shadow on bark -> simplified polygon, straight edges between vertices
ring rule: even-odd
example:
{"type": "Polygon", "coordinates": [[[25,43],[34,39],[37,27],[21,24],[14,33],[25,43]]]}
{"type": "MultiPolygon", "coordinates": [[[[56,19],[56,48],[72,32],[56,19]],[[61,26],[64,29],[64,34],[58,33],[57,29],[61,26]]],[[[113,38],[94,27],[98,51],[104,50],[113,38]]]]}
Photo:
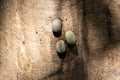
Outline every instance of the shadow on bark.
{"type": "Polygon", "coordinates": [[[111,35],[111,25],[112,27],[111,20],[111,16],[112,16],[110,11],[108,7],[109,6],[105,4],[104,1],[100,0],[83,0],[83,5],[84,3],[83,9],[84,13],[83,18],[83,24],[84,22],[83,26],[86,28],[83,28],[83,33],[84,39],[86,46],[87,48],[88,46],[88,53],[92,53],[97,51],[101,51],[100,52],[105,49],[108,45],[112,43],[113,41],[111,37],[112,33],[111,35]]]}
{"type": "MultiPolygon", "coordinates": [[[[80,12],[81,14],[80,6],[82,5],[83,12],[82,31],[83,43],[85,47],[84,46],[86,53],[86,54],[83,54],[86,55],[87,54],[88,56],[92,53],[101,52],[105,53],[104,52],[104,51],[110,44],[114,43],[114,40],[112,40],[111,27],[112,26],[111,19],[111,15],[112,17],[110,9],[109,10],[108,5],[105,4],[104,1],[100,0],[82,0],[82,3],[80,0],[76,0],[77,6],[76,4],[77,8],[76,6],[77,14],[77,18],[72,17],[73,21],[73,26],[78,26],[82,27],[79,25],[75,25],[77,24],[76,21],[79,23],[81,18],[80,15],[81,15],[80,12]]],[[[80,74],[82,78],[81,80],[88,80],[88,76],[87,71],[85,67],[86,63],[87,62],[83,61],[82,67],[83,68],[78,70],[82,71],[78,74],[80,74]]],[[[74,28],[74,32],[78,30],[74,28]]],[[[72,10],[74,9],[71,9],[71,13],[73,12],[72,10]]],[[[87,58],[88,59],[90,58],[88,57],[86,56],[87,58]]],[[[86,60],[88,61],[90,60],[86,60]]]]}
{"type": "Polygon", "coordinates": [[[60,37],[62,32],[63,31],[58,31],[60,32],[53,32],[53,35],[56,37],[60,37]]]}
{"type": "Polygon", "coordinates": [[[57,55],[58,53],[59,58],[64,59],[66,56],[66,51],[63,53],[61,53],[57,52],[57,55]]]}
{"type": "MultiPolygon", "coordinates": [[[[82,17],[84,19],[83,16],[84,18],[84,10],[83,9],[86,4],[84,4],[84,0],[76,0],[75,4],[76,3],[76,4],[77,5],[73,5],[77,7],[75,8],[76,10],[75,11],[77,12],[74,12],[74,11],[73,7],[74,8],[72,3],[72,1],[70,5],[71,5],[71,10],[70,8],[71,12],[70,10],[72,18],[72,22],[74,27],[73,31],[78,33],[75,34],[79,34],[77,36],[77,38],[80,37],[81,34],[82,36],[82,38],[86,36],[82,35],[83,33],[79,32],[78,28],[76,27],[79,26],[79,28],[84,29],[86,29],[83,24],[84,24],[84,20],[82,20],[81,21],[82,17]],[[72,15],[76,14],[76,17],[72,15]],[[82,21],[83,23],[80,22],[82,21]],[[82,26],[80,25],[82,24],[82,26]]],[[[88,80],[87,71],[86,73],[85,66],[85,62],[83,58],[83,56],[87,55],[86,54],[82,54],[83,50],[87,50],[86,51],[87,54],[88,50],[87,42],[83,40],[82,42],[84,43],[82,43],[84,46],[77,47],[78,50],[79,48],[78,52],[78,56],[82,56],[77,65],[75,65],[75,66],[74,70],[75,68],[74,73],[76,70],[76,74],[77,73],[79,77],[75,78],[78,80],[78,79],[81,80],[88,80]],[[80,47],[85,47],[83,49],[80,47]]],[[[79,44],[79,41],[78,42],[79,44]]]]}
{"type": "Polygon", "coordinates": [[[2,27],[3,23],[4,22],[2,22],[5,17],[5,12],[4,14],[5,6],[5,1],[4,0],[0,0],[0,31],[1,31],[5,28],[2,27]]]}

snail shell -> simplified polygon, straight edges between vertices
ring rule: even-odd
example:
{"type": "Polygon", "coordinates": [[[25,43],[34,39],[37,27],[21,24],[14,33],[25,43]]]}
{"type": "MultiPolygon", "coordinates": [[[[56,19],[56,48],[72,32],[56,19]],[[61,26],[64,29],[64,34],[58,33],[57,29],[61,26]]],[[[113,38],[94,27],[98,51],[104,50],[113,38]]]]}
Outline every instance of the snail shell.
{"type": "Polygon", "coordinates": [[[52,31],[55,32],[61,32],[62,28],[62,21],[59,19],[54,19],[52,22],[52,31]]]}
{"type": "Polygon", "coordinates": [[[65,37],[66,41],[68,44],[69,45],[75,45],[76,43],[76,38],[75,34],[71,31],[70,30],[66,32],[65,37]]]}
{"type": "Polygon", "coordinates": [[[62,40],[58,40],[60,41],[57,41],[56,45],[56,49],[58,53],[65,53],[66,49],[65,42],[62,40]]]}

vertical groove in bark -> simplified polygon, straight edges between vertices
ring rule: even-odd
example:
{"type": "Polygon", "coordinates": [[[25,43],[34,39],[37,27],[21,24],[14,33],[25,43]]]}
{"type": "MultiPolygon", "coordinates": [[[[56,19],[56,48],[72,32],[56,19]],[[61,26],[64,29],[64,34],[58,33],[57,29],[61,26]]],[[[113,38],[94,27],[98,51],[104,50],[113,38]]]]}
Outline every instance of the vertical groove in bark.
{"type": "Polygon", "coordinates": [[[88,38],[87,40],[88,35],[87,31],[88,33],[88,29],[86,25],[86,19],[85,21],[86,13],[86,7],[85,0],[81,0],[83,1],[83,28],[82,29],[83,41],[85,48],[86,53],[89,54],[88,41],[87,42],[88,38]]]}
{"type": "Polygon", "coordinates": [[[111,37],[112,36],[111,32],[112,34],[111,27],[112,26],[111,17],[112,17],[111,12],[108,6],[106,5],[104,6],[104,10],[106,21],[106,28],[108,32],[108,36],[107,34],[109,43],[110,45],[113,41],[111,37]]]}

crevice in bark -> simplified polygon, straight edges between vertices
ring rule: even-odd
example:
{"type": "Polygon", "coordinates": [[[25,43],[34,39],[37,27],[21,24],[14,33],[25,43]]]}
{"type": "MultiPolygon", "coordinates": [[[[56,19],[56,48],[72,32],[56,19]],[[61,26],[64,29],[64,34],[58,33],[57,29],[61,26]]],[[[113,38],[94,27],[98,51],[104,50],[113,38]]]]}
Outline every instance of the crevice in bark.
{"type": "MultiPolygon", "coordinates": [[[[3,25],[3,22],[2,21],[4,19],[4,16],[5,14],[4,14],[4,9],[3,8],[5,3],[4,0],[0,0],[0,45],[2,45],[1,43],[2,43],[2,37],[1,37],[2,32],[1,32],[4,29],[2,25],[3,25]],[[4,15],[3,14],[4,14],[4,15]]],[[[0,54],[0,68],[2,66],[2,55],[0,54]]],[[[2,46],[0,46],[0,51],[2,49],[2,46]]]]}
{"type": "Polygon", "coordinates": [[[87,60],[85,60],[84,59],[85,56],[85,59],[88,58],[89,52],[88,41],[87,37],[88,39],[88,29],[86,25],[86,19],[85,21],[86,17],[85,19],[86,15],[86,5],[85,0],[82,0],[83,6],[82,4],[83,13],[82,26],[82,38],[84,46],[83,50],[84,49],[85,50],[85,54],[83,54],[84,56],[82,57],[83,61],[83,74],[84,72],[83,76],[83,80],[88,80],[88,76],[87,71],[85,65],[87,62],[87,60]]]}
{"type": "MultiPolygon", "coordinates": [[[[85,0],[80,1],[82,0],[76,0],[76,6],[75,4],[76,8],[75,9],[76,13],[75,11],[76,17],[72,15],[71,15],[73,20],[71,21],[73,21],[73,25],[74,27],[79,26],[80,30],[76,28],[74,28],[74,32],[77,32],[78,36],[77,34],[77,37],[80,37],[84,40],[82,41],[83,43],[79,45],[83,45],[81,46],[85,48],[81,49],[80,49],[78,53],[79,56],[83,55],[82,56],[80,60],[77,60],[80,62],[75,66],[74,70],[75,69],[74,71],[78,72],[76,70],[80,69],[79,70],[78,75],[79,75],[78,79],[79,77],[79,80],[88,80],[87,72],[85,68],[85,63],[86,63],[83,58],[84,56],[87,57],[86,54],[90,53],[89,52],[88,43],[87,39],[88,33],[87,32],[88,30],[86,29],[88,29],[86,25],[85,18],[86,14],[85,9],[85,0]],[[85,50],[85,54],[82,54],[84,51],[81,50],[85,50]],[[81,31],[83,32],[78,32],[81,31]],[[81,24],[79,24],[80,22],[81,24]],[[80,25],[82,24],[82,26],[80,25]]],[[[74,12],[72,8],[70,9],[71,10],[71,14],[74,14],[74,12]]],[[[72,7],[72,3],[71,2],[71,7],[72,7]]],[[[77,49],[81,48],[77,46],[79,48],[77,49]]]]}
{"type": "Polygon", "coordinates": [[[111,20],[111,16],[112,18],[111,12],[108,7],[109,6],[104,6],[104,10],[107,22],[106,20],[106,26],[108,33],[109,43],[113,42],[112,41],[111,35],[112,37],[111,31],[112,33],[111,28],[112,25],[111,20]]]}
{"type": "Polygon", "coordinates": [[[0,31],[4,31],[6,29],[5,25],[3,28],[4,22],[2,21],[4,21],[6,14],[5,12],[6,8],[5,10],[6,6],[5,4],[7,3],[3,0],[0,0],[0,31]]]}
{"type": "Polygon", "coordinates": [[[85,0],[81,0],[83,1],[83,24],[82,31],[83,41],[85,48],[87,54],[89,54],[88,42],[88,38],[87,40],[88,36],[88,29],[86,25],[86,19],[85,21],[86,13],[85,0]]]}

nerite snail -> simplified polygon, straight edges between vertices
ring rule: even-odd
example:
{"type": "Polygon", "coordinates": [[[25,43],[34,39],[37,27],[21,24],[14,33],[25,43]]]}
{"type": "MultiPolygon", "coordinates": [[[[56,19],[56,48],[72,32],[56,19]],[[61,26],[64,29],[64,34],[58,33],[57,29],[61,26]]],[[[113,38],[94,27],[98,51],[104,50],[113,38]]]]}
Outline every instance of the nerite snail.
{"type": "Polygon", "coordinates": [[[61,54],[61,53],[65,53],[66,49],[65,42],[63,40],[59,40],[58,42],[57,40],[56,47],[57,52],[61,54]]]}
{"type": "Polygon", "coordinates": [[[52,22],[52,29],[54,36],[59,37],[61,35],[62,27],[62,21],[59,19],[54,19],[52,22]]]}
{"type": "Polygon", "coordinates": [[[66,41],[68,44],[69,45],[75,45],[76,43],[76,38],[75,34],[71,31],[70,30],[66,32],[65,37],[66,41]]]}

